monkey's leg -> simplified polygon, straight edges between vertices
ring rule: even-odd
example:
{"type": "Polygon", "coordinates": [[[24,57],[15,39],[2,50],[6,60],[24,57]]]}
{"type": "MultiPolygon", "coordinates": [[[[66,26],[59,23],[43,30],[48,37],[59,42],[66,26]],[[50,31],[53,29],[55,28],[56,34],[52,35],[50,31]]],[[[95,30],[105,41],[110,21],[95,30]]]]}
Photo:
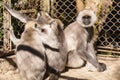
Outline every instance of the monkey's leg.
{"type": "Polygon", "coordinates": [[[82,60],[80,56],[79,58],[79,54],[75,51],[77,50],[73,50],[68,53],[68,58],[66,67],[75,68],[79,68],[83,66],[84,66],[85,62],[83,59],[82,60]]]}

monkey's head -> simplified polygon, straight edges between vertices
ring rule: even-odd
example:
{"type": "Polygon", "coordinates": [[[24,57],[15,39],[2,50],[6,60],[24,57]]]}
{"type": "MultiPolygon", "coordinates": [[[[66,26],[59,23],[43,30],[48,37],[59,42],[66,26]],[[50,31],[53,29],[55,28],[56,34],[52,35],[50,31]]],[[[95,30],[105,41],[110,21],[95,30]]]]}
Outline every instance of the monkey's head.
{"type": "Polygon", "coordinates": [[[64,25],[60,19],[55,19],[51,17],[48,13],[44,11],[40,11],[37,16],[36,20],[40,20],[41,22],[41,20],[45,22],[52,23],[50,22],[54,22],[52,26],[51,27],[56,34],[58,34],[59,30],[58,32],[58,28],[59,28],[63,29],[64,27],[64,25]]]}
{"type": "Polygon", "coordinates": [[[94,25],[94,24],[97,20],[96,13],[95,15],[94,11],[90,10],[83,10],[81,11],[80,11],[76,19],[77,22],[83,27],[90,27],[94,25]]]}
{"type": "MultiPolygon", "coordinates": [[[[32,32],[35,31],[33,32],[39,33],[45,35],[49,35],[51,31],[51,26],[52,22],[51,24],[47,23],[40,22],[34,21],[28,21],[25,26],[25,31],[29,30],[27,31],[32,30],[32,32]]],[[[42,36],[42,35],[41,34],[41,36],[42,36]]]]}
{"type": "Polygon", "coordinates": [[[53,48],[58,48],[59,47],[59,43],[56,35],[52,28],[54,25],[55,24],[57,23],[54,21],[50,23],[43,22],[37,21],[28,21],[25,26],[25,30],[23,31],[25,32],[31,36],[35,38],[34,39],[38,40],[39,41],[43,41],[41,42],[53,48]]]}

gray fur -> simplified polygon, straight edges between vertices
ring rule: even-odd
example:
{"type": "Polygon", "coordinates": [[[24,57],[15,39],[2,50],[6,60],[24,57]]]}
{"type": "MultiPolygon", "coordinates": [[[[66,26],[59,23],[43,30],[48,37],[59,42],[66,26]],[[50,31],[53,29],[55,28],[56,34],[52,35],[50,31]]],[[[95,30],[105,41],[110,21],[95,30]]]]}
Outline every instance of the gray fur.
{"type": "Polygon", "coordinates": [[[60,20],[51,18],[47,13],[43,15],[37,15],[39,16],[35,19],[32,19],[28,17],[27,16],[22,14],[17,11],[14,10],[10,8],[4,3],[3,2],[3,6],[8,10],[10,14],[24,23],[26,23],[25,28],[25,29],[22,34],[20,39],[17,39],[14,34],[11,28],[9,34],[10,32],[11,39],[16,46],[16,52],[17,64],[21,74],[23,78],[27,79],[28,80],[43,80],[45,73],[51,72],[50,73],[50,80],[58,80],[59,77],[61,72],[64,70],[66,63],[67,55],[66,48],[66,44],[65,37],[63,31],[63,24],[60,20]],[[37,27],[36,25],[37,23],[37,27]]]}
{"type": "Polygon", "coordinates": [[[91,69],[94,67],[94,68],[95,69],[90,71],[95,71],[95,70],[100,71],[104,71],[106,69],[105,65],[101,65],[98,61],[96,57],[96,52],[94,48],[94,42],[93,37],[94,33],[93,30],[93,26],[96,20],[97,20],[96,16],[92,10],[85,10],[81,11],[77,17],[76,21],[70,24],[66,27],[64,31],[68,48],[68,59],[67,66],[70,67],[75,68],[82,67],[87,62],[88,65],[89,63],[92,68],[91,69]],[[83,24],[86,22],[81,20],[83,20],[82,17],[84,16],[88,16],[92,17],[88,20],[85,21],[89,21],[85,23],[91,22],[91,23],[87,25],[83,24]]]}

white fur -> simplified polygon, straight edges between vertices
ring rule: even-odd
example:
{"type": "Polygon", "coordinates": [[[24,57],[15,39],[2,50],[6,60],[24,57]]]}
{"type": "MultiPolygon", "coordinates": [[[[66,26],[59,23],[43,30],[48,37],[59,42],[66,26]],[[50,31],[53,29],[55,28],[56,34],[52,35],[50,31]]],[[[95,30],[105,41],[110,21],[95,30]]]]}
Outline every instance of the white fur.
{"type": "Polygon", "coordinates": [[[37,20],[39,20],[40,16],[41,16],[39,12],[37,15],[36,21],[37,20]]]}
{"type": "Polygon", "coordinates": [[[59,43],[55,34],[51,27],[50,27],[50,25],[44,25],[44,27],[43,27],[44,29],[47,30],[47,33],[46,34],[42,34],[43,36],[39,37],[43,41],[43,43],[45,43],[45,44],[47,43],[47,45],[49,45],[50,47],[52,47],[52,48],[58,48],[59,47],[59,43]],[[47,35],[46,35],[47,34],[47,35]]]}
{"type": "Polygon", "coordinates": [[[49,26],[51,25],[46,24],[48,25],[44,25],[44,28],[48,31],[48,35],[50,35],[52,31],[51,27],[49,26]]]}
{"type": "Polygon", "coordinates": [[[76,19],[76,20],[81,26],[85,27],[89,27],[93,26],[96,21],[97,21],[97,17],[95,13],[93,12],[95,11],[89,10],[82,10],[84,11],[80,11],[76,19]],[[82,22],[82,17],[85,15],[90,15],[91,16],[91,20],[92,20],[90,24],[88,25],[84,25],[82,22]]]}

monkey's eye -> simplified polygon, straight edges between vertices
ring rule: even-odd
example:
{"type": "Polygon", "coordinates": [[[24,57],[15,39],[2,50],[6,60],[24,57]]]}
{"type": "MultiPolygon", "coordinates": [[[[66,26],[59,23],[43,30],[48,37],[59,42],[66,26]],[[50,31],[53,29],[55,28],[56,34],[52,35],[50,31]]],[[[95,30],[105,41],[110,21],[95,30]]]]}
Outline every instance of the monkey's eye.
{"type": "Polygon", "coordinates": [[[34,25],[36,29],[38,26],[37,24],[34,25]]]}
{"type": "Polygon", "coordinates": [[[41,32],[46,32],[46,30],[45,29],[41,29],[41,32]]]}
{"type": "Polygon", "coordinates": [[[88,15],[86,15],[81,18],[86,19],[90,19],[92,17],[88,15]]]}

